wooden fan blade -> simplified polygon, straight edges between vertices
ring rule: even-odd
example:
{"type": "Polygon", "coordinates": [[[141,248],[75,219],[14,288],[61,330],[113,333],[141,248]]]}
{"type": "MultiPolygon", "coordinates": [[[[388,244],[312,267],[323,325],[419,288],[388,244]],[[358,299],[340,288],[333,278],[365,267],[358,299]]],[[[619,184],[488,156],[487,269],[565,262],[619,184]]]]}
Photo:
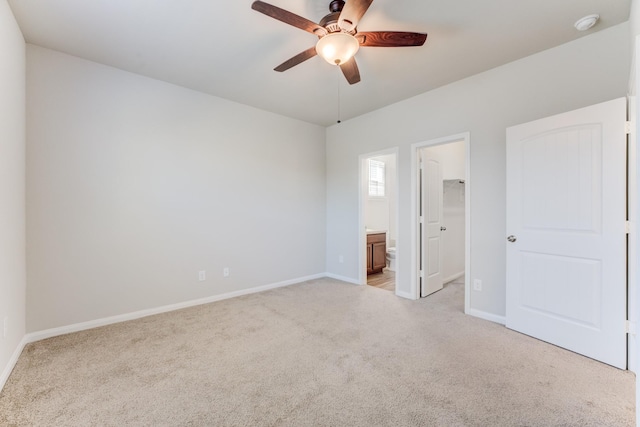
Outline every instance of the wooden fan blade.
{"type": "Polygon", "coordinates": [[[317,55],[317,52],[315,46],[302,52],[279,65],[274,70],[279,72],[283,72],[317,55]]]}
{"type": "Polygon", "coordinates": [[[261,1],[254,1],[251,6],[253,10],[255,10],[280,21],[301,29],[321,37],[327,34],[326,29],[307,19],[283,9],[261,1]]]}
{"type": "Polygon", "coordinates": [[[354,57],[348,61],[342,64],[340,64],[340,68],[348,82],[352,85],[356,83],[360,82],[360,75],[358,67],[354,57]]]}
{"type": "Polygon", "coordinates": [[[362,17],[368,9],[373,0],[346,0],[346,1],[339,17],[338,24],[342,29],[348,32],[354,30],[362,17]]]}
{"type": "Polygon", "coordinates": [[[422,33],[406,32],[384,31],[379,31],[377,32],[360,32],[356,34],[356,37],[359,41],[361,46],[366,47],[394,47],[417,46],[421,46],[426,42],[427,34],[422,33]]]}

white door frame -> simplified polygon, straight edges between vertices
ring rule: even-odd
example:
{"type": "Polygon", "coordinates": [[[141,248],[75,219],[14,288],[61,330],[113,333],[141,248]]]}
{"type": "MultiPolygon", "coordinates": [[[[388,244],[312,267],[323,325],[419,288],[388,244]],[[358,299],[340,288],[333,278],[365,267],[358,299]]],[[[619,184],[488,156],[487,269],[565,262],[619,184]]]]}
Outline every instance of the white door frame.
{"type": "MultiPolygon", "coordinates": [[[[364,199],[366,194],[365,187],[365,173],[369,171],[364,165],[366,160],[373,157],[388,155],[394,155],[395,159],[395,171],[396,175],[394,192],[395,191],[396,197],[394,209],[396,213],[395,217],[396,243],[396,262],[400,259],[401,253],[399,226],[399,164],[399,147],[394,147],[389,149],[363,154],[359,156],[359,194],[358,198],[359,212],[358,216],[359,232],[358,258],[359,260],[359,272],[358,283],[361,285],[367,285],[367,279],[366,240],[364,199]]],[[[401,269],[396,268],[395,277],[396,286],[395,286],[397,296],[398,292],[401,274],[401,269]]]]}
{"type": "MultiPolygon", "coordinates": [[[[637,195],[640,188],[640,156],[638,152],[638,146],[640,146],[640,134],[637,130],[638,123],[640,123],[640,110],[638,106],[637,96],[640,92],[640,69],[638,57],[640,53],[640,35],[635,35],[633,42],[634,52],[632,63],[629,90],[630,95],[629,100],[628,118],[632,123],[632,131],[628,137],[629,145],[629,163],[633,173],[629,176],[628,188],[629,194],[637,195]]],[[[640,268],[640,251],[638,247],[640,243],[640,199],[636,196],[629,201],[629,218],[631,229],[629,236],[628,260],[629,265],[628,273],[629,299],[633,298],[634,302],[629,306],[629,319],[638,323],[638,307],[640,307],[640,278],[638,277],[640,268]]],[[[630,348],[629,360],[633,359],[635,363],[629,363],[629,369],[636,372],[636,408],[640,408],[640,376],[637,372],[640,367],[640,352],[637,345],[637,335],[634,335],[630,341],[629,350],[630,348]]],[[[636,424],[640,426],[640,411],[636,409],[636,424]]]]}
{"type": "Polygon", "coordinates": [[[465,313],[469,313],[470,303],[471,251],[470,252],[471,230],[471,187],[470,164],[470,131],[458,134],[412,144],[411,149],[411,246],[411,280],[410,295],[412,299],[420,299],[417,283],[418,275],[419,239],[417,238],[419,217],[418,216],[418,191],[419,149],[426,147],[431,147],[455,142],[464,141],[465,149],[465,313]]]}
{"type": "MultiPolygon", "coordinates": [[[[628,138],[628,144],[627,153],[628,157],[627,206],[627,211],[630,228],[630,232],[628,236],[627,254],[628,258],[627,283],[627,312],[629,321],[638,324],[639,290],[640,282],[638,276],[638,266],[640,258],[638,251],[638,240],[640,236],[638,232],[638,221],[640,209],[640,201],[638,197],[640,161],[637,148],[638,144],[635,124],[637,112],[636,96],[628,96],[628,119],[632,124],[628,138]]],[[[638,372],[638,336],[634,333],[630,333],[627,338],[628,346],[628,369],[634,373],[638,372]]],[[[640,422],[640,414],[637,418],[640,422]]]]}

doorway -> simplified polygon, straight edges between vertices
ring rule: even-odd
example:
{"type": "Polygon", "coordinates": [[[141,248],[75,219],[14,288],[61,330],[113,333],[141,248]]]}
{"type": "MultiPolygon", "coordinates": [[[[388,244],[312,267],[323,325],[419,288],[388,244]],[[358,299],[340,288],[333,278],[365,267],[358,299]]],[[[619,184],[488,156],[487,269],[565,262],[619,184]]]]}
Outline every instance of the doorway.
{"type": "Polygon", "coordinates": [[[415,299],[425,297],[447,286],[463,286],[465,298],[465,313],[469,308],[470,221],[469,133],[465,133],[412,145],[413,193],[413,209],[412,234],[413,238],[412,275],[412,294],[415,299]]]}
{"type": "Polygon", "coordinates": [[[360,156],[360,176],[361,180],[360,191],[360,240],[361,254],[360,283],[396,293],[396,284],[398,280],[398,197],[397,160],[398,156],[397,148],[360,156]]]}

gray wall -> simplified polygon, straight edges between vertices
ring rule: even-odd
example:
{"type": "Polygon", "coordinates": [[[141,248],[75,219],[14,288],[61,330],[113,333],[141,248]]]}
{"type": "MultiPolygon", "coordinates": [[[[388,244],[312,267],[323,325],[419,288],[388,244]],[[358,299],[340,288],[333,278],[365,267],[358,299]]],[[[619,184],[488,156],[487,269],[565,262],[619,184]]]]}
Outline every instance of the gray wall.
{"type": "Polygon", "coordinates": [[[629,72],[629,24],[625,23],[452,84],[331,127],[327,131],[327,271],[333,274],[358,280],[358,155],[398,146],[399,150],[400,209],[399,214],[399,267],[404,272],[398,285],[399,292],[410,293],[411,261],[411,144],[470,131],[471,205],[471,278],[483,279],[483,291],[470,293],[471,310],[498,317],[505,315],[505,129],[510,126],[626,95],[629,72]],[[344,263],[338,263],[338,255],[344,255],[344,263]]]}
{"type": "Polygon", "coordinates": [[[17,356],[16,351],[25,333],[25,290],[26,286],[25,265],[25,72],[25,43],[11,11],[5,0],[0,0],[0,374],[0,388],[9,374],[9,360],[17,356]],[[4,336],[4,324],[6,320],[8,334],[4,336]]]}
{"type": "Polygon", "coordinates": [[[325,129],[32,45],[27,45],[27,236],[28,250],[27,332],[34,332],[324,273],[325,267],[325,129]],[[207,281],[198,281],[199,270],[207,271],[207,281]],[[230,277],[222,278],[223,267],[230,267],[230,277]]]}

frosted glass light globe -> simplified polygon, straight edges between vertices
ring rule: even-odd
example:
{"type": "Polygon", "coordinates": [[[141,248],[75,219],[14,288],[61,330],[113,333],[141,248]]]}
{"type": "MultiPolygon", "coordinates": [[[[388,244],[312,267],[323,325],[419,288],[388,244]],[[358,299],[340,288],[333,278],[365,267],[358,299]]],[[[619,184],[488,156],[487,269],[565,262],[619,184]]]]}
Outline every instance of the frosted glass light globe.
{"type": "Polygon", "coordinates": [[[360,45],[357,39],[350,34],[341,32],[334,32],[323,37],[317,42],[316,49],[317,53],[329,63],[333,65],[339,65],[344,63],[351,59],[359,49],[360,45]]]}

